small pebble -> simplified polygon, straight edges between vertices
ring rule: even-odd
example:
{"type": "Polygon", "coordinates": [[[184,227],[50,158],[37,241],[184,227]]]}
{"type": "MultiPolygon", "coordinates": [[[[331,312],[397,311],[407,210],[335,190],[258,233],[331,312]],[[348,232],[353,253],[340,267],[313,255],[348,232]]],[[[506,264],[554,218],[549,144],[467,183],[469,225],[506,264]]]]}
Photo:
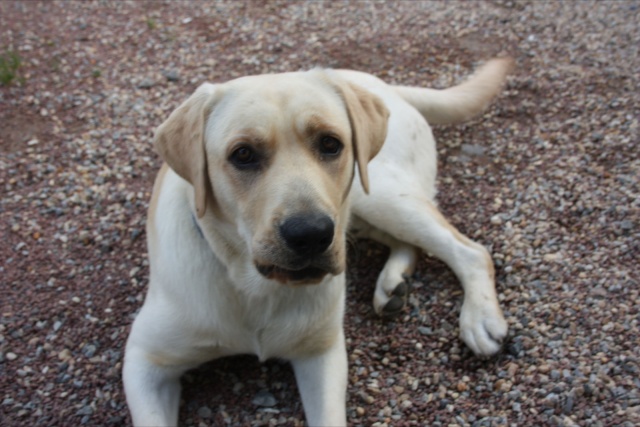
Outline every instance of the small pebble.
{"type": "Polygon", "coordinates": [[[269,392],[265,390],[261,390],[253,397],[252,403],[257,406],[266,407],[272,407],[276,405],[277,401],[275,397],[269,392]]]}
{"type": "Polygon", "coordinates": [[[148,89],[152,88],[155,84],[155,82],[154,80],[145,78],[137,84],[137,87],[141,89],[148,89]]]}
{"type": "Polygon", "coordinates": [[[204,407],[200,407],[197,412],[200,417],[208,419],[212,417],[213,413],[209,407],[203,406],[204,407]]]}

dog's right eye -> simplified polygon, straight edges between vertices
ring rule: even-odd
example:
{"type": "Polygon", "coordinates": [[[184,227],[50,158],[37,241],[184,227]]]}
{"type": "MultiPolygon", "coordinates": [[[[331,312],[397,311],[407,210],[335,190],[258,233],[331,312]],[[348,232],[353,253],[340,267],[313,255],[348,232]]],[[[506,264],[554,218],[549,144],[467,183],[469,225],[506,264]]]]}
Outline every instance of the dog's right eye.
{"type": "Polygon", "coordinates": [[[339,155],[343,148],[343,144],[336,138],[329,135],[325,135],[320,138],[319,144],[319,150],[322,155],[327,156],[331,158],[335,158],[339,155]]]}
{"type": "Polygon", "coordinates": [[[234,166],[239,169],[255,169],[259,167],[259,157],[255,151],[251,148],[246,146],[241,146],[234,150],[231,155],[229,159],[234,166]]]}

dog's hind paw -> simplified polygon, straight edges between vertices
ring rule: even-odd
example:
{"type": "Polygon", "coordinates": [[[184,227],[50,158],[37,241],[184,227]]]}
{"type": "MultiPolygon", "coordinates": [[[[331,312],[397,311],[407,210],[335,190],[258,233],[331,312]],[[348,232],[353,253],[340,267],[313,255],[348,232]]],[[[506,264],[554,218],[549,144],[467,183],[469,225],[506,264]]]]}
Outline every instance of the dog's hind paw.
{"type": "Polygon", "coordinates": [[[381,315],[385,317],[394,317],[398,315],[402,310],[405,304],[405,302],[402,298],[397,296],[393,296],[384,306],[382,309],[381,315]]]}
{"type": "Polygon", "coordinates": [[[407,302],[410,289],[410,283],[406,280],[399,283],[391,293],[387,302],[383,304],[376,305],[378,314],[384,317],[394,317],[400,314],[407,302]]]}

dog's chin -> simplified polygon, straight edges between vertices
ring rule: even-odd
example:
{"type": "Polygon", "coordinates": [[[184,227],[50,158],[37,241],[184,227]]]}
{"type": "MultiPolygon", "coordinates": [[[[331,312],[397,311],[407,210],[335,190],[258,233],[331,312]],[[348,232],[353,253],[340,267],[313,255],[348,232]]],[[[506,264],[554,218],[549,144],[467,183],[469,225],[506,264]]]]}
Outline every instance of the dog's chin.
{"type": "Polygon", "coordinates": [[[256,267],[259,273],[264,277],[278,282],[283,284],[292,285],[311,285],[320,283],[330,272],[319,267],[309,266],[296,270],[291,270],[273,265],[267,265],[256,263],[256,267]]]}

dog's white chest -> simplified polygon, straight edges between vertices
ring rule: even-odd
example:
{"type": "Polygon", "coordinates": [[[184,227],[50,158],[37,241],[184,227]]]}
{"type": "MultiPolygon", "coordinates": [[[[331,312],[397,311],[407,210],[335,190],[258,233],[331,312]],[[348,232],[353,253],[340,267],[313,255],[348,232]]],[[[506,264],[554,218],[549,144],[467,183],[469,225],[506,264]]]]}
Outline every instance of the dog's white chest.
{"type": "Polygon", "coordinates": [[[283,288],[278,292],[273,293],[268,297],[254,299],[225,312],[229,315],[232,310],[236,316],[216,319],[217,326],[210,337],[210,343],[215,340],[219,346],[229,353],[253,353],[261,360],[277,357],[287,358],[293,355],[306,355],[322,351],[334,342],[342,322],[342,313],[344,305],[344,274],[313,287],[295,288],[283,288]]]}

